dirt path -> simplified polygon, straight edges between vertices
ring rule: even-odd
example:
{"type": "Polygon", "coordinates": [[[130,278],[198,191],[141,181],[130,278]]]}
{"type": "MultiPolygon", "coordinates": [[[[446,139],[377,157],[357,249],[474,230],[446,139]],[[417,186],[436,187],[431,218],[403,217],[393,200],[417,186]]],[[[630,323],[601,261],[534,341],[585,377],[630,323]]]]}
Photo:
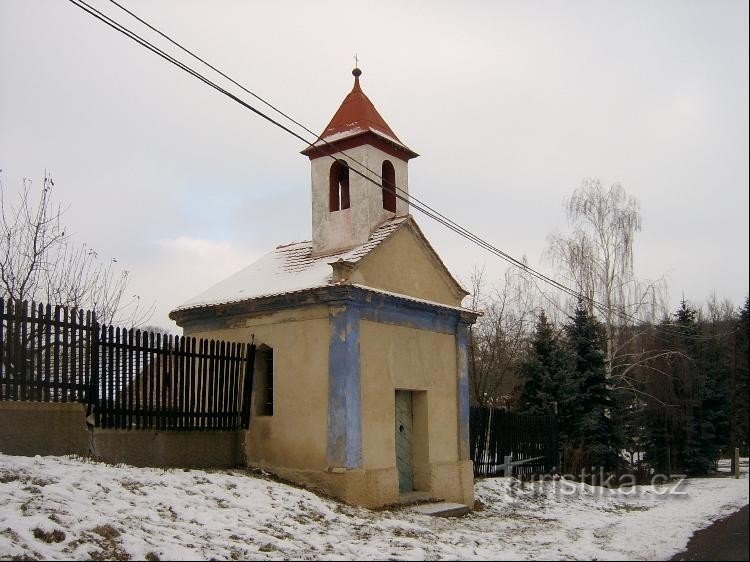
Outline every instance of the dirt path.
{"type": "Polygon", "coordinates": [[[686,561],[697,561],[748,560],[750,555],[749,546],[748,529],[750,525],[749,516],[749,506],[745,505],[742,509],[728,517],[715,522],[710,526],[693,534],[687,546],[686,550],[674,556],[671,560],[686,561]]]}

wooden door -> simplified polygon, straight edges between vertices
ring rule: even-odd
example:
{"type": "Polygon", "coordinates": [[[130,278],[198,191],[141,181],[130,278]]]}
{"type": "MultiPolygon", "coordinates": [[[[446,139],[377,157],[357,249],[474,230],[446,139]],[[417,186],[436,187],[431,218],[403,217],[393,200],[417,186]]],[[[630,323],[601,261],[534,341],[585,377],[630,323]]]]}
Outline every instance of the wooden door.
{"type": "Polygon", "coordinates": [[[396,453],[396,461],[399,478],[399,492],[404,493],[413,491],[412,442],[413,419],[412,406],[412,393],[408,391],[397,390],[395,404],[395,431],[396,453]]]}

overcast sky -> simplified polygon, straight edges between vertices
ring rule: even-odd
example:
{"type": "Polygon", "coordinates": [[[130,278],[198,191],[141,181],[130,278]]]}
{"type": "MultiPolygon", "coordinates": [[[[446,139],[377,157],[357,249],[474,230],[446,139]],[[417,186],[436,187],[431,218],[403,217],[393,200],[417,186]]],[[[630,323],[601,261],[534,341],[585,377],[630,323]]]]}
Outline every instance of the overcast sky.
{"type": "MultiPolygon", "coordinates": [[[[636,241],[636,271],[643,278],[666,277],[673,304],[683,296],[700,303],[714,291],[740,305],[748,291],[748,3],[744,1],[440,2],[378,3],[340,2],[120,1],[315,131],[321,131],[352,86],[353,53],[358,53],[364,90],[402,141],[422,156],[410,162],[410,192],[506,251],[551,274],[553,269],[541,259],[549,233],[567,228],[562,203],[587,175],[619,183],[640,202],[644,226],[636,241]]],[[[282,243],[310,239],[310,172],[308,159],[298,153],[304,145],[120,35],[66,1],[1,0],[0,5],[0,166],[6,191],[17,191],[24,176],[40,182],[46,168],[54,177],[58,200],[70,205],[65,220],[78,239],[132,271],[132,293],[158,304],[152,323],[169,326],[168,311],[282,243]]],[[[486,266],[489,276],[500,278],[506,264],[418,214],[416,219],[451,270],[465,281],[474,266],[486,266]]],[[[87,0],[131,26],[136,24],[106,0],[87,0]]]]}

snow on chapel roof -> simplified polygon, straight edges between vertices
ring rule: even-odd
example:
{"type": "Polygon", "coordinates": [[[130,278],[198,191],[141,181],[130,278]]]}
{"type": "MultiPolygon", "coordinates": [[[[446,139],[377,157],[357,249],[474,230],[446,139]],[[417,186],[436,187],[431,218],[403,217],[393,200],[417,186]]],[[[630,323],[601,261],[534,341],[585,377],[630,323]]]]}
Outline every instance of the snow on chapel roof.
{"type": "Polygon", "coordinates": [[[338,253],[312,257],[312,241],[279,246],[250,265],[184,303],[173,311],[177,311],[233,303],[263,297],[273,296],[327,286],[332,282],[332,268],[330,264],[340,259],[347,262],[356,263],[367,255],[399,228],[409,217],[403,216],[391,219],[382,224],[370,237],[366,243],[338,253]]]}

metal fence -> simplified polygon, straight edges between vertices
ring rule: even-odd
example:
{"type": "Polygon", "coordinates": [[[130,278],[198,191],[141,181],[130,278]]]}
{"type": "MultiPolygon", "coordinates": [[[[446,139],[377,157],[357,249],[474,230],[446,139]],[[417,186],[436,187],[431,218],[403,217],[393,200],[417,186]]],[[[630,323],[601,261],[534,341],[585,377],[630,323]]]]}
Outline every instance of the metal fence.
{"type": "Polygon", "coordinates": [[[483,407],[471,407],[470,412],[470,446],[475,476],[514,476],[522,478],[548,474],[559,468],[559,450],[557,421],[555,416],[534,416],[512,413],[499,409],[483,407]]]}

